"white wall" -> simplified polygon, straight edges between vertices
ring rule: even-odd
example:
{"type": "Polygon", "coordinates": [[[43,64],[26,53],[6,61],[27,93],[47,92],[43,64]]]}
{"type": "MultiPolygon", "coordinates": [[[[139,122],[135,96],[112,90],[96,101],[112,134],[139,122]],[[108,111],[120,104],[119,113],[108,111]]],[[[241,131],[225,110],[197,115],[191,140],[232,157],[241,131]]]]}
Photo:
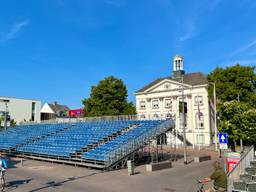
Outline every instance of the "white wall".
{"type": "MultiPolygon", "coordinates": [[[[186,86],[184,92],[185,98],[185,102],[187,102],[188,112],[187,117],[187,138],[192,144],[199,145],[209,146],[211,143],[212,126],[210,122],[210,116],[211,116],[209,108],[210,108],[208,96],[207,85],[200,86],[186,86]],[[199,111],[203,113],[204,117],[203,122],[205,126],[201,129],[196,128],[196,115],[198,111],[198,106],[195,102],[195,96],[203,96],[203,104],[199,106],[199,111]],[[204,135],[204,144],[199,144],[196,142],[198,134],[204,135]]],[[[170,90],[162,88],[168,82],[164,79],[163,81],[142,93],[136,93],[136,108],[138,116],[145,115],[146,118],[152,118],[156,114],[161,118],[165,118],[168,113],[175,115],[176,124],[176,128],[180,133],[183,132],[180,125],[179,104],[179,100],[181,96],[181,92],[177,88],[177,84],[170,81],[170,90]],[[172,102],[172,110],[165,108],[165,104],[164,102],[166,98],[171,98],[172,102]],[[152,109],[152,100],[159,99],[159,109],[152,109]],[[140,101],[146,101],[146,109],[140,109],[140,101]]],[[[168,139],[170,142],[171,138],[168,139]]]]}
{"type": "MultiPolygon", "coordinates": [[[[32,104],[34,101],[35,105],[35,122],[40,122],[40,115],[41,105],[41,101],[35,100],[23,99],[8,97],[0,97],[0,100],[4,99],[5,100],[9,100],[9,103],[7,103],[8,108],[7,112],[8,111],[11,117],[11,119],[14,119],[18,124],[24,121],[24,118],[26,121],[30,121],[32,117],[32,104]]],[[[0,101],[0,111],[5,111],[5,104],[0,101]]]]}

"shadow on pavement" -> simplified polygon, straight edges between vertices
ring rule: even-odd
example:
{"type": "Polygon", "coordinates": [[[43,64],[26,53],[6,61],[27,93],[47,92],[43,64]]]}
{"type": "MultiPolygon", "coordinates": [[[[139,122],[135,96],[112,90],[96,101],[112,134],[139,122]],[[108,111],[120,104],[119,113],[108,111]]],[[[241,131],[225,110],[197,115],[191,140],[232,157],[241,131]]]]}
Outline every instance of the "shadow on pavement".
{"type": "Polygon", "coordinates": [[[26,179],[24,180],[19,180],[11,181],[7,182],[5,186],[6,190],[5,190],[6,192],[11,191],[14,189],[18,188],[20,186],[26,184],[27,184],[33,179],[26,179]]]}
{"type": "Polygon", "coordinates": [[[95,175],[99,173],[102,173],[100,172],[96,173],[93,173],[91,174],[78,177],[72,177],[68,178],[65,180],[57,182],[55,181],[50,181],[44,184],[45,186],[38,188],[28,191],[29,192],[33,192],[40,191],[44,189],[51,188],[55,188],[63,185],[63,184],[68,182],[77,180],[88,177],[95,175]]]}

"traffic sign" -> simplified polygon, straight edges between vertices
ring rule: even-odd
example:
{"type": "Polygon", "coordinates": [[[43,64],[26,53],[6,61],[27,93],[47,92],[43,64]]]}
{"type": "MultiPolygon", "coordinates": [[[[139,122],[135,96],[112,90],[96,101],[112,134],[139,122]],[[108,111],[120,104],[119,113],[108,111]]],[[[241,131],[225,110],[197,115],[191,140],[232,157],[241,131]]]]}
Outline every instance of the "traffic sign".
{"type": "Polygon", "coordinates": [[[223,133],[221,131],[218,136],[219,136],[219,143],[220,149],[227,149],[228,148],[227,145],[228,142],[227,133],[223,133]]]}
{"type": "Polygon", "coordinates": [[[227,134],[228,133],[224,133],[220,132],[219,135],[219,143],[222,144],[220,143],[224,144],[227,144],[228,143],[227,134]]]}

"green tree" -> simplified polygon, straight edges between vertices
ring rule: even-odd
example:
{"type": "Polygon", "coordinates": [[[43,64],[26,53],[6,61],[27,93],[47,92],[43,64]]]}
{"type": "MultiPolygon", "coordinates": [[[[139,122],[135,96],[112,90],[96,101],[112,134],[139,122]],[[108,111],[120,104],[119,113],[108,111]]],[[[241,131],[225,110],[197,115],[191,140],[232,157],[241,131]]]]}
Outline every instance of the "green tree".
{"type": "Polygon", "coordinates": [[[10,125],[11,127],[15,127],[17,123],[16,123],[14,119],[11,119],[10,125]]]}
{"type": "Polygon", "coordinates": [[[121,79],[116,78],[113,76],[109,76],[99,82],[97,86],[92,86],[91,91],[90,98],[84,99],[82,102],[84,106],[85,117],[86,116],[95,116],[116,115],[126,115],[135,114],[135,108],[133,104],[128,102],[127,99],[128,94],[127,89],[125,85],[121,79]]]}
{"type": "MultiPolygon", "coordinates": [[[[208,75],[208,80],[211,82],[215,82],[216,86],[216,93],[218,100],[222,102],[236,100],[240,100],[240,101],[249,103],[253,106],[256,107],[256,96],[255,92],[256,88],[256,74],[254,73],[255,67],[246,66],[242,66],[238,64],[237,65],[229,67],[223,68],[218,67],[214,70],[208,75]]],[[[211,97],[212,93],[212,86],[209,86],[209,94],[211,97]]]]}
{"type": "MultiPolygon", "coordinates": [[[[256,88],[256,82],[255,67],[246,66],[242,66],[238,64],[230,67],[222,68],[218,67],[214,70],[208,75],[208,82],[215,82],[216,88],[217,102],[217,110],[219,114],[220,118],[220,123],[218,127],[219,131],[226,132],[228,133],[231,146],[234,147],[234,143],[239,139],[242,147],[243,141],[249,142],[253,142],[252,135],[255,135],[255,112],[254,108],[256,107],[256,96],[255,92],[256,88]]],[[[213,92],[213,87],[209,85],[209,95],[212,96],[213,92]]]]}
{"type": "Polygon", "coordinates": [[[234,101],[227,101],[221,104],[218,110],[221,120],[219,126],[219,131],[228,133],[229,139],[231,141],[230,143],[234,148],[234,144],[237,140],[249,142],[251,143],[256,141],[256,110],[251,108],[248,103],[240,102],[236,100],[232,100],[234,101]]]}

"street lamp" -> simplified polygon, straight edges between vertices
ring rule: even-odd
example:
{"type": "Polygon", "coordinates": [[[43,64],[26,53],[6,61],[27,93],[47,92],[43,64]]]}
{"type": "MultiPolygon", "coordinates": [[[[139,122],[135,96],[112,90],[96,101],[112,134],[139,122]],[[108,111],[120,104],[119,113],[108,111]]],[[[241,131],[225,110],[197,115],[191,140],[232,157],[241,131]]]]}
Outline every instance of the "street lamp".
{"type": "Polygon", "coordinates": [[[216,86],[215,82],[210,82],[208,83],[213,85],[213,89],[214,103],[214,127],[215,135],[214,133],[215,147],[216,152],[218,149],[217,141],[218,143],[217,136],[218,131],[217,128],[217,106],[216,91],[216,86]]]}
{"type": "Polygon", "coordinates": [[[4,122],[5,132],[7,128],[7,107],[8,109],[7,103],[9,103],[9,100],[4,99],[0,99],[0,102],[5,103],[5,124],[4,122]]]}
{"type": "Polygon", "coordinates": [[[181,90],[182,94],[181,92],[182,96],[182,119],[181,117],[182,121],[183,135],[183,148],[184,160],[184,164],[187,164],[187,151],[186,147],[187,149],[186,142],[186,135],[185,120],[186,119],[185,114],[185,105],[184,101],[185,103],[184,96],[184,77],[182,74],[181,81],[181,90]]]}

